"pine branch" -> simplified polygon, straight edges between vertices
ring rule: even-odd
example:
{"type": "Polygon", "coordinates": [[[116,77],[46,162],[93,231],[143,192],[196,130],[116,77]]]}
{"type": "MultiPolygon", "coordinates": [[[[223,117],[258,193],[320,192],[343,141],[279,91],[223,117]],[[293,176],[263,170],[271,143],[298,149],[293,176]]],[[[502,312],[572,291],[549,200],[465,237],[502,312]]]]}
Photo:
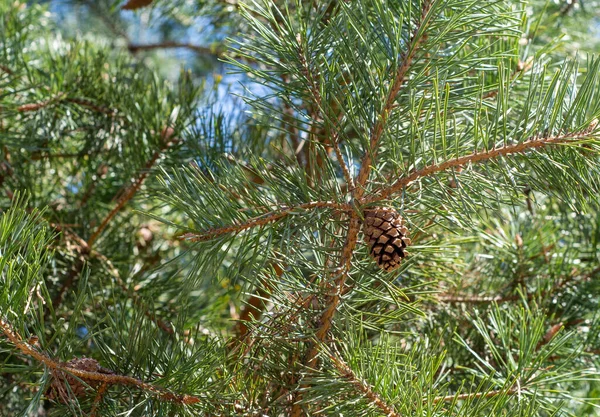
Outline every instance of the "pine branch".
{"type": "Polygon", "coordinates": [[[24,354],[34,359],[52,370],[65,372],[86,381],[98,381],[110,385],[115,385],[132,386],[157,396],[161,399],[167,401],[187,405],[195,404],[202,401],[199,397],[186,394],[178,394],[152,384],[133,377],[111,373],[106,373],[86,371],[67,366],[63,363],[52,358],[46,354],[38,351],[18,334],[9,323],[0,317],[0,329],[9,341],[24,354]]]}
{"type": "Polygon", "coordinates": [[[483,398],[492,398],[501,395],[514,395],[520,391],[514,387],[507,390],[494,390],[487,392],[481,392],[465,394],[443,396],[434,398],[432,403],[435,404],[442,402],[466,401],[483,398]]]}
{"type": "Polygon", "coordinates": [[[383,200],[388,198],[416,180],[453,168],[472,163],[484,162],[498,157],[522,153],[534,149],[543,148],[547,146],[564,144],[587,140],[591,139],[597,135],[593,128],[579,132],[575,132],[554,136],[543,136],[545,137],[534,136],[521,143],[513,144],[491,149],[486,151],[477,152],[444,162],[440,164],[433,164],[415,171],[395,181],[389,186],[374,192],[373,196],[366,198],[361,202],[364,204],[369,204],[383,200]]]}
{"type": "Polygon", "coordinates": [[[492,297],[494,296],[481,296],[463,295],[445,294],[441,294],[436,296],[436,300],[443,303],[454,304],[464,303],[467,304],[480,304],[501,303],[513,301],[517,301],[521,298],[517,295],[504,297],[500,296],[492,297]]]}
{"type": "Polygon", "coordinates": [[[189,233],[182,236],[182,238],[193,242],[207,241],[226,234],[236,233],[273,222],[292,214],[298,210],[310,210],[318,208],[331,208],[343,211],[352,211],[352,205],[328,201],[319,201],[317,202],[311,202],[289,207],[283,207],[279,210],[273,211],[251,219],[245,222],[216,228],[209,229],[199,234],[189,233]]]}
{"type": "Polygon", "coordinates": [[[348,381],[371,402],[371,403],[382,411],[386,417],[400,417],[402,416],[395,411],[393,406],[387,404],[378,394],[374,392],[371,386],[365,381],[360,379],[348,365],[338,356],[331,353],[327,354],[336,368],[340,372],[342,377],[348,381]]]}
{"type": "Polygon", "coordinates": [[[146,163],[141,174],[137,177],[131,186],[122,193],[115,206],[103,220],[87,241],[88,246],[92,247],[97,239],[115,216],[135,195],[139,190],[150,173],[151,169],[154,165],[168,148],[179,141],[179,139],[173,137],[173,133],[171,128],[165,128],[162,133],[163,144],[146,163]]]}
{"type": "MultiPolygon", "coordinates": [[[[425,0],[422,4],[421,16],[417,26],[414,31],[405,56],[402,63],[396,72],[392,86],[388,93],[384,106],[370,135],[370,147],[366,150],[361,162],[361,167],[356,180],[356,185],[352,192],[353,201],[361,201],[365,190],[364,186],[369,176],[372,164],[377,154],[377,147],[385,128],[388,116],[413,61],[415,53],[424,36],[417,36],[420,32],[424,32],[428,21],[427,16],[435,0],[425,0]]],[[[339,304],[351,266],[351,262],[355,247],[357,243],[361,224],[359,214],[355,211],[351,211],[346,239],[341,254],[340,264],[334,275],[335,289],[329,300],[327,306],[320,319],[320,325],[315,334],[316,342],[323,342],[331,327],[332,321],[339,304]]],[[[305,358],[305,363],[309,368],[313,368],[317,365],[319,348],[317,343],[313,343],[305,358]]],[[[291,417],[300,417],[303,413],[300,403],[301,396],[300,392],[296,392],[296,396],[291,413],[291,417]]]]}
{"type": "MultiPolygon", "coordinates": [[[[460,303],[471,304],[480,304],[503,303],[517,301],[522,299],[521,295],[499,296],[484,296],[457,294],[440,294],[436,296],[436,300],[443,303],[456,304],[460,303]]],[[[540,297],[545,298],[554,294],[558,291],[566,287],[574,282],[587,282],[600,273],[600,266],[599,266],[584,274],[573,273],[568,275],[563,279],[559,280],[552,288],[541,292],[540,297]]],[[[537,295],[537,293],[530,293],[526,295],[526,300],[533,300],[537,295]]]]}
{"type": "Polygon", "coordinates": [[[12,75],[14,73],[9,67],[0,64],[0,70],[7,74],[12,75]]]}

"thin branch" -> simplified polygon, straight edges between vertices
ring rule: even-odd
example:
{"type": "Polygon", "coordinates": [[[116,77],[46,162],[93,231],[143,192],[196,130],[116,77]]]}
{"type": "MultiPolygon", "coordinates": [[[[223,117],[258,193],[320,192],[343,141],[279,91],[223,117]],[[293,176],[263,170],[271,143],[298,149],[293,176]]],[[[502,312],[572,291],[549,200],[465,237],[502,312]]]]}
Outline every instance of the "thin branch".
{"type": "Polygon", "coordinates": [[[92,408],[90,412],[90,417],[96,417],[97,415],[97,411],[98,407],[102,400],[108,388],[108,384],[107,383],[103,383],[99,388],[95,397],[92,408]]]}
{"type": "MultiPolygon", "coordinates": [[[[66,293],[73,285],[76,280],[82,272],[85,264],[84,260],[86,255],[84,247],[79,246],[80,252],[77,256],[75,261],[71,267],[67,275],[60,283],[60,287],[57,293],[52,300],[52,308],[56,311],[63,301],[66,293]]],[[[51,310],[46,310],[46,316],[48,316],[51,310]]]]}
{"type": "Polygon", "coordinates": [[[75,98],[68,98],[63,101],[65,101],[80,105],[80,106],[88,108],[96,112],[101,113],[108,115],[114,115],[118,112],[116,110],[97,105],[93,101],[85,99],[75,98]]]}
{"type": "MultiPolygon", "coordinates": [[[[458,303],[475,304],[503,303],[517,301],[522,299],[522,297],[518,295],[504,296],[484,296],[457,294],[440,294],[436,296],[436,300],[443,303],[456,304],[458,303]]],[[[540,293],[539,297],[544,298],[555,293],[559,290],[574,282],[587,282],[600,273],[600,266],[599,266],[584,274],[573,273],[560,280],[551,288],[540,293]]],[[[533,292],[526,295],[526,300],[531,300],[535,298],[538,293],[533,292]]]]}
{"type": "Polygon", "coordinates": [[[17,111],[21,113],[33,112],[47,107],[54,103],[67,102],[80,105],[80,106],[88,108],[96,112],[108,115],[112,115],[116,114],[116,110],[100,106],[94,103],[90,100],[78,98],[63,98],[67,93],[60,93],[56,96],[49,99],[37,102],[24,104],[17,107],[17,111]]]}
{"type": "Polygon", "coordinates": [[[562,7],[561,8],[560,13],[561,17],[563,17],[567,15],[574,7],[578,2],[578,0],[568,0],[564,3],[567,3],[562,7]]]}
{"type": "MultiPolygon", "coordinates": [[[[316,122],[321,119],[320,112],[324,115],[323,106],[323,100],[320,91],[320,87],[318,83],[314,78],[308,64],[299,41],[298,51],[303,73],[309,84],[309,86],[317,108],[317,112],[314,116],[316,122]]],[[[345,162],[339,146],[339,133],[337,130],[333,130],[330,135],[331,137],[329,141],[335,152],[337,160],[340,165],[346,182],[349,188],[353,188],[353,179],[345,162]]]]}
{"type": "Polygon", "coordinates": [[[47,107],[52,104],[61,100],[65,93],[60,93],[57,97],[53,97],[49,99],[43,101],[31,103],[24,104],[16,108],[17,112],[23,113],[36,111],[47,107]]]}
{"type": "MultiPolygon", "coordinates": [[[[389,92],[383,109],[378,120],[371,133],[370,148],[366,150],[356,182],[356,187],[353,191],[354,200],[360,201],[364,193],[364,187],[369,175],[372,161],[376,154],[377,145],[383,133],[389,112],[402,85],[413,61],[414,55],[423,37],[416,38],[417,33],[423,30],[427,15],[434,0],[426,0],[423,4],[419,26],[414,30],[411,44],[408,47],[408,51],[396,73],[392,87],[389,92]]],[[[316,334],[318,340],[323,341],[331,325],[331,321],[339,303],[340,295],[343,291],[350,267],[352,255],[356,246],[361,223],[357,213],[352,211],[346,241],[342,250],[340,266],[337,271],[336,283],[337,291],[331,298],[328,306],[321,318],[321,325],[316,334]]],[[[312,350],[312,356],[309,360],[309,366],[315,366],[317,349],[315,345],[312,350]]]]}
{"type": "Polygon", "coordinates": [[[512,395],[518,393],[519,390],[514,387],[507,390],[494,390],[487,392],[481,392],[464,394],[452,395],[437,397],[433,399],[433,404],[444,402],[463,401],[484,398],[491,398],[495,397],[499,395],[512,395]]]}
{"type": "Polygon", "coordinates": [[[14,73],[9,67],[0,64],[0,70],[6,73],[7,74],[12,75],[14,73]]]}
{"type": "MultiPolygon", "coordinates": [[[[533,61],[534,60],[530,59],[524,62],[520,60],[515,70],[511,74],[509,84],[511,84],[521,75],[525,73],[530,70],[533,66],[533,61]]],[[[495,88],[494,90],[490,91],[482,96],[483,99],[495,98],[499,92],[499,88],[495,88]]]]}
{"type": "Polygon", "coordinates": [[[505,297],[499,296],[494,297],[492,296],[483,296],[461,295],[445,294],[441,294],[436,297],[436,300],[443,303],[454,304],[462,303],[471,304],[481,304],[498,303],[502,303],[512,301],[516,301],[520,299],[518,295],[505,297]]]}
{"type": "MultiPolygon", "coordinates": [[[[63,225],[52,223],[48,224],[73,242],[77,247],[81,255],[77,260],[72,269],[67,279],[62,283],[62,287],[59,291],[60,297],[58,296],[53,299],[52,305],[55,311],[64,298],[64,294],[82,271],[84,258],[92,257],[98,259],[106,265],[119,285],[133,301],[134,305],[143,306],[142,300],[140,296],[129,289],[121,277],[119,272],[108,258],[97,250],[91,249],[87,242],[82,238],[63,224],[63,225]]],[[[146,310],[144,314],[160,329],[169,334],[173,334],[174,330],[170,325],[150,311],[146,310]]]]}
{"type": "MultiPolygon", "coordinates": [[[[271,293],[273,287],[270,283],[271,277],[266,274],[266,275],[259,285],[261,285],[246,301],[245,305],[241,312],[235,327],[235,331],[237,340],[241,340],[245,338],[249,331],[248,324],[251,320],[257,320],[261,317],[271,293]]],[[[282,267],[276,263],[273,263],[273,268],[275,271],[275,277],[280,278],[283,274],[284,271],[282,267]]]]}
{"type": "Polygon", "coordinates": [[[367,198],[362,201],[363,204],[368,204],[388,198],[416,180],[456,167],[472,163],[484,162],[501,156],[522,153],[532,149],[543,148],[550,145],[557,145],[587,140],[596,135],[592,130],[586,130],[581,132],[576,132],[550,137],[532,137],[523,142],[504,146],[480,152],[477,152],[444,162],[440,164],[432,164],[411,173],[395,181],[389,186],[379,190],[371,197],[367,198]]]}
{"type": "Polygon", "coordinates": [[[38,351],[18,334],[14,331],[12,326],[5,319],[0,318],[0,329],[10,342],[24,354],[36,360],[52,370],[66,372],[85,381],[99,381],[111,385],[135,386],[139,389],[153,394],[164,400],[186,405],[196,404],[202,401],[199,397],[186,394],[180,394],[174,393],[163,388],[143,381],[133,377],[115,374],[86,371],[64,365],[65,364],[50,357],[46,354],[38,351]]]}
{"type": "Polygon", "coordinates": [[[362,188],[366,182],[370,173],[372,162],[377,155],[379,142],[384,132],[388,118],[391,112],[398,94],[405,80],[409,70],[413,62],[416,52],[425,38],[423,35],[418,37],[419,32],[423,32],[428,22],[427,16],[435,0],[425,0],[422,5],[421,14],[418,25],[414,30],[409,44],[407,53],[402,55],[402,63],[396,72],[392,86],[389,91],[384,106],[371,131],[369,149],[367,149],[361,162],[361,168],[358,175],[357,180],[358,187],[362,188]]]}
{"type": "Polygon", "coordinates": [[[166,41],[164,42],[149,44],[135,44],[131,43],[127,46],[128,50],[132,53],[136,53],[140,51],[148,51],[160,49],[188,49],[193,51],[197,53],[208,55],[212,55],[216,57],[223,57],[224,51],[219,49],[215,49],[192,44],[188,43],[184,43],[172,41],[166,41]]]}
{"type": "Polygon", "coordinates": [[[146,163],[141,174],[137,177],[131,186],[122,194],[114,208],[110,211],[87,241],[88,246],[92,247],[95,242],[114,217],[135,195],[142,185],[145,180],[149,175],[152,168],[156,162],[170,146],[179,140],[168,135],[170,129],[166,128],[163,133],[163,144],[146,163]]]}
{"type": "Polygon", "coordinates": [[[371,386],[365,381],[357,377],[353,370],[338,356],[328,352],[328,355],[336,369],[340,372],[342,377],[346,379],[374,405],[384,413],[386,417],[402,417],[394,410],[393,406],[387,404],[378,394],[374,392],[371,386]]]}
{"type": "Polygon", "coordinates": [[[284,207],[279,210],[273,211],[251,219],[245,222],[216,228],[209,229],[199,234],[188,233],[182,236],[182,238],[193,242],[205,241],[210,240],[223,235],[233,233],[238,233],[245,230],[267,224],[278,220],[289,215],[298,210],[309,210],[317,208],[332,208],[337,210],[352,211],[352,205],[328,201],[319,201],[317,202],[311,202],[289,207],[284,207]]]}

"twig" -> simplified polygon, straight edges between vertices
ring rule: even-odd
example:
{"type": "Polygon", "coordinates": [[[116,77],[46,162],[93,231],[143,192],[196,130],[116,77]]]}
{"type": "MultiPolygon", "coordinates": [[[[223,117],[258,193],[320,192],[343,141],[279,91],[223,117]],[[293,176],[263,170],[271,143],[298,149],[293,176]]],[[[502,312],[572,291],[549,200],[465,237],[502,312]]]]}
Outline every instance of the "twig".
{"type": "MultiPolygon", "coordinates": [[[[269,282],[270,278],[269,276],[265,276],[260,285],[263,285],[257,289],[254,294],[248,298],[244,307],[241,312],[235,327],[236,336],[239,341],[245,338],[248,333],[248,323],[252,320],[258,320],[261,316],[269,298],[273,287],[269,282]]],[[[284,271],[277,263],[272,263],[276,278],[280,278],[284,271]]]]}
{"type": "Polygon", "coordinates": [[[96,417],[96,415],[97,409],[104,396],[105,392],[107,391],[108,385],[107,383],[103,383],[99,388],[95,397],[92,408],[90,412],[90,417],[96,417]]]}
{"type": "Polygon", "coordinates": [[[475,304],[502,303],[517,300],[521,298],[517,296],[510,296],[506,297],[498,296],[494,297],[490,296],[482,296],[460,295],[444,294],[440,294],[435,298],[439,301],[444,303],[455,304],[460,303],[475,304]]]}
{"type": "MultiPolygon", "coordinates": [[[[528,60],[525,62],[520,61],[515,69],[511,74],[510,79],[510,83],[513,83],[517,79],[519,75],[523,74],[530,70],[533,66],[533,60],[528,60]]],[[[492,90],[482,96],[483,99],[487,99],[496,97],[499,92],[499,88],[495,88],[497,89],[492,90]]]]}
{"type": "Polygon", "coordinates": [[[8,67],[4,65],[0,65],[0,70],[6,73],[7,74],[12,75],[13,73],[13,71],[8,67]]]}
{"type": "Polygon", "coordinates": [[[550,137],[532,137],[523,142],[504,146],[480,152],[475,151],[471,154],[460,157],[438,164],[434,163],[402,177],[394,182],[389,186],[376,191],[373,196],[363,200],[363,204],[368,204],[385,199],[398,192],[408,185],[422,177],[426,177],[451,168],[472,163],[483,162],[501,156],[512,154],[522,153],[533,149],[542,148],[549,145],[555,145],[575,142],[590,139],[594,134],[591,130],[586,130],[581,132],[576,132],[550,137]]]}
{"type": "Polygon", "coordinates": [[[17,111],[21,113],[33,112],[44,108],[54,103],[68,102],[82,106],[103,114],[110,115],[116,114],[116,111],[96,104],[91,100],[76,98],[63,98],[67,93],[59,93],[57,96],[43,101],[24,104],[17,107],[17,111]]]}
{"type": "MultiPolygon", "coordinates": [[[[105,263],[108,268],[120,287],[132,298],[134,304],[139,305],[143,304],[140,296],[130,290],[122,279],[118,271],[107,257],[96,250],[90,248],[86,241],[75,233],[62,225],[50,223],[51,227],[73,241],[79,247],[79,251],[87,257],[94,257],[105,263]]],[[[169,334],[173,334],[174,330],[170,325],[151,312],[146,310],[145,314],[151,321],[155,323],[158,328],[169,334]]],[[[68,288],[72,285],[73,280],[77,278],[77,274],[63,283],[60,292],[64,294],[68,288]]],[[[60,302],[53,301],[53,308],[56,310],[60,302]]],[[[80,260],[81,264],[83,268],[83,260],[80,260]]],[[[61,296],[60,301],[64,298],[61,296]]],[[[79,273],[82,271],[79,268],[79,273]]]]}
{"type": "MultiPolygon", "coordinates": [[[[409,50],[403,61],[402,65],[397,70],[393,85],[389,92],[383,109],[377,123],[371,132],[370,147],[364,154],[353,194],[355,200],[360,201],[364,193],[364,187],[369,175],[373,158],[376,154],[377,145],[383,133],[390,110],[414,58],[414,54],[420,43],[421,38],[416,38],[416,34],[421,30],[432,4],[432,0],[428,0],[423,3],[420,24],[413,33],[413,41],[409,46],[409,50]]],[[[336,274],[336,283],[337,291],[331,298],[328,306],[321,318],[321,326],[316,333],[316,337],[319,341],[323,341],[331,325],[331,321],[336,310],[349,272],[352,255],[357,242],[358,233],[360,229],[360,220],[357,213],[352,211],[346,241],[342,250],[341,262],[336,274]]],[[[316,362],[316,345],[312,350],[308,364],[312,367],[316,362]]]]}
{"type": "Polygon", "coordinates": [[[117,385],[134,386],[142,390],[153,394],[164,400],[186,405],[196,404],[202,401],[199,397],[186,394],[180,394],[174,393],[163,388],[143,381],[133,377],[115,374],[85,371],[76,368],[70,367],[50,357],[46,354],[38,351],[13,330],[12,326],[2,318],[0,318],[0,329],[12,344],[24,354],[36,360],[52,370],[65,372],[84,380],[99,381],[111,385],[117,385]]]}
{"type": "Polygon", "coordinates": [[[441,402],[446,402],[461,401],[477,399],[484,398],[492,398],[496,396],[504,394],[507,395],[512,395],[519,392],[517,388],[514,387],[507,390],[494,390],[487,392],[481,392],[465,394],[452,395],[437,397],[433,399],[433,405],[441,402]]]}
{"type": "MultiPolygon", "coordinates": [[[[52,300],[52,308],[56,311],[63,301],[66,293],[73,285],[75,281],[80,275],[83,270],[85,264],[84,259],[84,254],[82,249],[82,253],[78,254],[76,259],[68,273],[66,277],[61,281],[60,286],[58,292],[52,300]]],[[[46,315],[47,317],[51,310],[46,310],[46,315]]]]}
{"type": "Polygon", "coordinates": [[[205,241],[210,240],[223,235],[231,233],[237,233],[255,227],[261,226],[278,220],[289,215],[296,210],[309,210],[317,208],[332,208],[338,210],[349,211],[353,210],[351,205],[329,201],[319,201],[317,202],[311,202],[289,207],[284,207],[279,210],[276,210],[254,218],[242,223],[229,225],[222,227],[209,229],[199,234],[189,233],[182,236],[182,238],[193,242],[205,241]]]}
{"type": "MultiPolygon", "coordinates": [[[[458,294],[440,294],[436,296],[436,300],[440,302],[454,304],[458,303],[475,304],[502,303],[516,301],[521,299],[520,295],[502,296],[482,296],[458,294]]],[[[541,292],[540,297],[543,298],[548,296],[576,281],[581,282],[587,282],[600,273],[600,266],[597,267],[586,273],[581,275],[574,273],[570,274],[558,282],[550,289],[541,292]]],[[[526,297],[527,300],[532,300],[536,295],[536,293],[529,293],[526,297]]]]}
{"type": "Polygon", "coordinates": [[[561,6],[560,15],[563,17],[567,15],[574,7],[577,4],[578,0],[567,0],[565,5],[562,8],[561,6]]]}
{"type": "Polygon", "coordinates": [[[328,352],[328,355],[336,369],[340,372],[342,377],[349,381],[357,390],[364,394],[366,398],[368,398],[370,402],[382,411],[386,417],[400,417],[402,416],[395,411],[393,406],[387,404],[378,394],[374,392],[372,388],[366,381],[359,379],[352,369],[338,356],[328,352]]]}
{"type": "Polygon", "coordinates": [[[57,97],[53,97],[49,99],[43,101],[31,103],[24,104],[18,107],[17,106],[17,111],[21,113],[36,111],[46,107],[53,103],[60,101],[64,95],[64,93],[60,93],[57,97]]]}
{"type": "Polygon", "coordinates": [[[101,113],[108,115],[114,115],[118,112],[116,110],[107,108],[96,104],[91,100],[76,98],[68,98],[63,101],[71,102],[90,109],[96,112],[101,113]]]}
{"type": "Polygon", "coordinates": [[[88,246],[92,247],[97,239],[115,216],[135,195],[141,187],[143,183],[150,173],[151,169],[167,148],[178,141],[176,138],[168,137],[169,128],[166,128],[163,133],[163,144],[146,163],[141,174],[137,177],[131,186],[122,194],[114,208],[110,211],[90,237],[87,242],[88,246]]]}
{"type": "Polygon", "coordinates": [[[188,49],[201,54],[213,55],[217,57],[221,57],[224,52],[223,50],[208,48],[210,47],[205,47],[188,43],[183,43],[172,41],[166,41],[158,43],[150,44],[134,44],[132,43],[127,46],[128,50],[132,53],[136,53],[140,51],[147,51],[159,49],[188,49]]]}
{"type": "MultiPolygon", "coordinates": [[[[322,118],[320,114],[321,112],[324,117],[323,105],[322,107],[323,100],[320,92],[320,88],[318,82],[314,78],[308,64],[300,43],[301,39],[298,39],[298,52],[304,75],[308,82],[311,90],[312,96],[314,98],[317,112],[313,117],[315,123],[322,118]]],[[[353,188],[353,179],[345,162],[339,146],[339,132],[334,129],[331,133],[330,143],[334,150],[336,157],[341,168],[346,182],[348,185],[349,189],[353,188]]]]}
{"type": "Polygon", "coordinates": [[[370,138],[370,146],[365,152],[361,165],[357,180],[358,186],[363,187],[369,176],[372,162],[377,155],[378,149],[378,144],[386,127],[387,121],[399,91],[403,84],[414,59],[416,52],[424,39],[424,36],[417,37],[418,33],[424,31],[428,22],[427,16],[435,0],[425,0],[422,5],[421,15],[418,25],[413,32],[407,53],[403,57],[402,63],[397,70],[392,86],[388,93],[384,106],[371,131],[370,138]]]}

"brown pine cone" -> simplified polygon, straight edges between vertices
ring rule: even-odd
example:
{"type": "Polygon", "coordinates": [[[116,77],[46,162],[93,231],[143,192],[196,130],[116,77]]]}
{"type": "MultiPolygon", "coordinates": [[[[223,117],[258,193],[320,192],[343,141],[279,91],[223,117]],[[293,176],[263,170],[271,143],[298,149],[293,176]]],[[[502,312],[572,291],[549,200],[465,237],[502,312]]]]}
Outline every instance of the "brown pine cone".
{"type": "MultiPolygon", "coordinates": [[[[103,382],[96,380],[88,380],[76,377],[66,372],[58,370],[54,370],[50,388],[49,399],[58,401],[67,404],[73,396],[80,398],[85,396],[87,387],[96,388],[103,382]],[[83,379],[86,383],[82,382],[83,379]]],[[[66,367],[73,368],[83,371],[107,374],[113,374],[113,372],[105,368],[101,367],[99,363],[94,359],[82,357],[73,359],[64,364],[66,367]]]]}
{"type": "Polygon", "coordinates": [[[365,210],[365,220],[363,228],[366,243],[369,247],[369,253],[379,267],[388,272],[395,270],[400,266],[402,260],[406,255],[405,249],[411,242],[408,236],[408,229],[403,225],[404,221],[402,217],[395,210],[388,208],[374,208],[365,210]]]}

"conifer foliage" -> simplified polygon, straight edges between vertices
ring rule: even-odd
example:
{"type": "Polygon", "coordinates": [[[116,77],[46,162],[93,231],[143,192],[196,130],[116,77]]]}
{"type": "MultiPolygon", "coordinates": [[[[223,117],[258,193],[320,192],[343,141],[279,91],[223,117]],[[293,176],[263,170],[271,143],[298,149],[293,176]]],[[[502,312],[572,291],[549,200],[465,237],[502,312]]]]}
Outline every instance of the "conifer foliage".
{"type": "Polygon", "coordinates": [[[90,23],[76,32],[63,31],[54,5],[0,1],[0,416],[33,416],[511,416],[598,415],[600,385],[600,215],[598,196],[600,189],[600,60],[593,55],[597,42],[586,31],[599,9],[594,1],[358,0],[302,1],[298,0],[108,1],[67,3],[90,23]],[[212,89],[191,69],[166,78],[171,59],[160,53],[181,47],[203,59],[221,59],[228,76],[243,80],[243,102],[221,106],[217,79],[212,89]],[[176,36],[200,20],[222,35],[211,45],[182,42],[176,36]],[[146,45],[132,38],[131,22],[157,26],[161,41],[146,45]]]}

